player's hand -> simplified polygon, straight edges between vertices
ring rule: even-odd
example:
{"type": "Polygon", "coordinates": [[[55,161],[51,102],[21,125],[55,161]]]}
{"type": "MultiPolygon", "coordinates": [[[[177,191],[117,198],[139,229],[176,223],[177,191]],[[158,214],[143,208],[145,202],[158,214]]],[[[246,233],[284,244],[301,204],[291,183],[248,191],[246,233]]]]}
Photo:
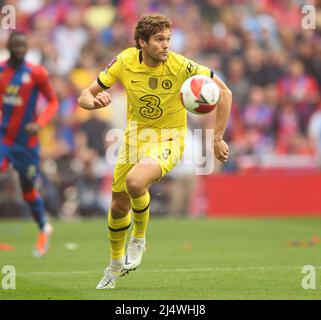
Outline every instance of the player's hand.
{"type": "Polygon", "coordinates": [[[224,163],[227,162],[229,154],[229,148],[227,144],[222,138],[219,138],[214,140],[214,152],[217,159],[224,163]]]}
{"type": "Polygon", "coordinates": [[[30,122],[26,124],[25,128],[26,132],[30,135],[34,135],[38,134],[39,130],[40,130],[40,126],[36,123],[34,122],[30,122]]]}
{"type": "Polygon", "coordinates": [[[98,93],[94,99],[94,109],[97,109],[102,108],[107,106],[111,103],[111,99],[110,94],[104,91],[99,93],[98,93]]]}

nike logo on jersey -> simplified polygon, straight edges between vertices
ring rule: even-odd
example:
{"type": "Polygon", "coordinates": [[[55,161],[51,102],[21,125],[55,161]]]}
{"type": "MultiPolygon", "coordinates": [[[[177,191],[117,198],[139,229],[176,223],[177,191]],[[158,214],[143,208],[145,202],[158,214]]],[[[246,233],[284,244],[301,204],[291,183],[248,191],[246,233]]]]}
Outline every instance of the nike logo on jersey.
{"type": "Polygon", "coordinates": [[[137,80],[131,80],[131,83],[136,83],[140,81],[137,80]]]}

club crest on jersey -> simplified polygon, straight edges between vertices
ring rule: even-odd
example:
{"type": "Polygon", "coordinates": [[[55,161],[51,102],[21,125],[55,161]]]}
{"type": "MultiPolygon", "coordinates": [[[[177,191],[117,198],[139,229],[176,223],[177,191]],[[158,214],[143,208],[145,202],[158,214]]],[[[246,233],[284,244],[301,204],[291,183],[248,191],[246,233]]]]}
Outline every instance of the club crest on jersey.
{"type": "Polygon", "coordinates": [[[31,80],[29,73],[25,73],[23,74],[21,79],[22,83],[29,83],[31,80]]]}
{"type": "Polygon", "coordinates": [[[171,88],[172,86],[172,82],[170,80],[166,79],[163,81],[162,80],[162,85],[163,89],[166,89],[167,90],[171,88]]]}
{"type": "Polygon", "coordinates": [[[158,79],[153,77],[150,77],[149,80],[149,86],[152,90],[153,89],[157,88],[158,83],[158,79]]]}

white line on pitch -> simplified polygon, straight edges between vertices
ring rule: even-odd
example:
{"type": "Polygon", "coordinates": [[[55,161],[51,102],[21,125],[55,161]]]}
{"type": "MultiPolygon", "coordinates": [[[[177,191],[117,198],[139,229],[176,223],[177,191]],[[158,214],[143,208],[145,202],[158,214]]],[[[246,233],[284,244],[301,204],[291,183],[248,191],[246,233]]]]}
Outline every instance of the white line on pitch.
{"type": "MultiPolygon", "coordinates": [[[[161,273],[178,272],[204,272],[227,271],[239,271],[262,270],[267,270],[290,269],[301,269],[303,266],[260,266],[258,267],[226,267],[204,268],[188,268],[166,269],[140,269],[141,272],[161,273]]],[[[45,275],[58,275],[79,274],[100,273],[103,271],[86,270],[88,271],[62,271],[52,272],[48,271],[42,272],[17,272],[17,275],[40,275],[38,276],[45,275]]],[[[317,269],[321,269],[321,266],[316,266],[317,269]]]]}

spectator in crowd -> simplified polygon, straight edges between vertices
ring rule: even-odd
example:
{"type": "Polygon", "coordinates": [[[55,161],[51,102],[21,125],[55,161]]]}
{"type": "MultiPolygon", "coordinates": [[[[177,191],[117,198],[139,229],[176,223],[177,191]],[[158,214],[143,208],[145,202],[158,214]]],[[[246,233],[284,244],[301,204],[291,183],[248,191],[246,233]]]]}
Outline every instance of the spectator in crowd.
{"type": "Polygon", "coordinates": [[[280,96],[281,103],[286,103],[290,99],[294,104],[295,109],[299,112],[301,117],[302,117],[304,128],[306,128],[308,120],[313,112],[318,99],[320,99],[320,94],[317,82],[313,77],[305,72],[304,64],[298,59],[294,58],[289,61],[289,67],[288,74],[281,78],[278,82],[279,98],[280,96]]]}
{"type": "Polygon", "coordinates": [[[96,153],[98,157],[104,158],[106,153],[107,145],[106,136],[107,138],[107,132],[111,129],[111,125],[107,122],[98,117],[99,112],[96,110],[91,113],[89,119],[80,124],[78,131],[79,134],[84,134],[86,141],[87,147],[91,149],[96,153]]]}
{"type": "Polygon", "coordinates": [[[247,101],[249,93],[250,87],[249,81],[246,76],[245,78],[244,62],[241,57],[234,56],[230,61],[227,71],[227,76],[229,80],[230,86],[233,93],[234,99],[237,102],[240,109],[243,109],[247,101]]]}
{"type": "Polygon", "coordinates": [[[320,102],[317,109],[316,110],[312,115],[309,121],[308,128],[308,132],[311,145],[312,149],[315,150],[316,161],[319,168],[321,168],[321,102],[320,102]]]}

